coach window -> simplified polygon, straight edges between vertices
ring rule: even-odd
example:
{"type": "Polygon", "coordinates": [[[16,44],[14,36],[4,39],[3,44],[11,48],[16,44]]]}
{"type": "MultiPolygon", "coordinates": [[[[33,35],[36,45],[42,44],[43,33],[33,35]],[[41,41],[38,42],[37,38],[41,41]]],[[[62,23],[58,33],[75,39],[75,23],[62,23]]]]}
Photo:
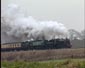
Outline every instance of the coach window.
{"type": "Polygon", "coordinates": [[[12,48],[12,44],[10,44],[10,48],[12,48]]]}
{"type": "Polygon", "coordinates": [[[15,46],[15,44],[13,44],[13,49],[15,46]]]}
{"type": "Polygon", "coordinates": [[[13,48],[15,48],[15,45],[17,44],[14,44],[13,48]]]}
{"type": "Polygon", "coordinates": [[[4,48],[6,48],[6,45],[4,45],[4,48]]]}
{"type": "Polygon", "coordinates": [[[12,46],[14,49],[15,44],[13,44],[12,46]]]}
{"type": "Polygon", "coordinates": [[[8,43],[7,46],[5,45],[7,49],[8,47],[8,43]]]}
{"type": "Polygon", "coordinates": [[[15,47],[16,49],[16,45],[15,43],[15,47]]]}
{"type": "Polygon", "coordinates": [[[11,44],[9,44],[10,49],[11,48],[11,44]]]}
{"type": "Polygon", "coordinates": [[[3,44],[2,46],[1,44],[1,48],[4,48],[3,44]]]}
{"type": "Polygon", "coordinates": [[[18,43],[18,47],[20,47],[20,43],[18,43]]]}
{"type": "Polygon", "coordinates": [[[14,43],[12,47],[13,49],[14,47],[14,43]]]}
{"type": "Polygon", "coordinates": [[[7,48],[10,48],[10,44],[7,44],[7,48]]]}
{"type": "Polygon", "coordinates": [[[17,44],[15,44],[15,47],[17,47],[17,44]]]}
{"type": "Polygon", "coordinates": [[[1,45],[1,48],[3,48],[3,45],[1,45]]]}
{"type": "Polygon", "coordinates": [[[16,43],[15,45],[14,43],[15,49],[17,47],[16,43]]]}
{"type": "Polygon", "coordinates": [[[5,47],[8,48],[8,45],[5,47]]]}
{"type": "Polygon", "coordinates": [[[19,47],[19,43],[17,43],[17,47],[19,47]]]}
{"type": "Polygon", "coordinates": [[[17,42],[17,47],[19,47],[19,44],[17,42]]]}
{"type": "Polygon", "coordinates": [[[13,46],[13,44],[11,44],[11,49],[13,46]]]}
{"type": "Polygon", "coordinates": [[[10,47],[11,49],[11,44],[9,45],[10,47]]]}
{"type": "Polygon", "coordinates": [[[19,43],[17,45],[19,48],[19,43]]]}
{"type": "Polygon", "coordinates": [[[6,49],[6,47],[8,46],[4,45],[6,49]]]}
{"type": "Polygon", "coordinates": [[[6,48],[6,45],[4,45],[4,48],[6,48]]]}
{"type": "Polygon", "coordinates": [[[19,47],[19,43],[17,43],[17,47],[19,47]]]}
{"type": "Polygon", "coordinates": [[[5,46],[3,45],[0,47],[5,48],[5,46]]]}
{"type": "Polygon", "coordinates": [[[13,48],[13,43],[11,47],[13,48]]]}
{"type": "Polygon", "coordinates": [[[13,44],[14,49],[16,46],[16,44],[13,44]]]}
{"type": "Polygon", "coordinates": [[[19,43],[20,48],[21,47],[21,43],[19,43]]]}
{"type": "Polygon", "coordinates": [[[5,48],[7,48],[7,45],[5,45],[5,48]]]}
{"type": "Polygon", "coordinates": [[[13,49],[15,45],[16,44],[13,44],[13,49]]]}
{"type": "Polygon", "coordinates": [[[5,45],[7,49],[8,44],[7,47],[6,45],[5,45]]]}
{"type": "Polygon", "coordinates": [[[18,44],[20,48],[21,46],[20,42],[19,44],[18,44]]]}
{"type": "Polygon", "coordinates": [[[10,44],[8,44],[8,48],[10,48],[10,44]]]}
{"type": "Polygon", "coordinates": [[[19,47],[18,42],[16,46],[18,47],[18,45],[19,47]]]}
{"type": "Polygon", "coordinates": [[[6,47],[7,49],[8,47],[8,43],[6,47]]]}

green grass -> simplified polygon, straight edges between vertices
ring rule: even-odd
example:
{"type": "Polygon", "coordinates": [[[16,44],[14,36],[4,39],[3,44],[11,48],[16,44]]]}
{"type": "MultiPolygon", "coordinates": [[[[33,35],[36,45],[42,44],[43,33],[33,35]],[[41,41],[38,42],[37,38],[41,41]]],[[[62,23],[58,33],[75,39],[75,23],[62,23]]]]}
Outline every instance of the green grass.
{"type": "Polygon", "coordinates": [[[42,61],[32,62],[18,61],[12,61],[14,62],[10,61],[12,62],[6,61],[2,61],[1,64],[1,68],[85,68],[85,59],[64,59],[62,60],[56,60],[42,61]]]}

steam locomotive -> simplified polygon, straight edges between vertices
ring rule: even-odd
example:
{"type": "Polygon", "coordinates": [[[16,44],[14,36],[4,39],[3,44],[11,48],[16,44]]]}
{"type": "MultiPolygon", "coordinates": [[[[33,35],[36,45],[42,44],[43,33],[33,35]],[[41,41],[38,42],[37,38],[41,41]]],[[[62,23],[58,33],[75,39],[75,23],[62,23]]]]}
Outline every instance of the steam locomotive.
{"type": "Polygon", "coordinates": [[[15,51],[26,50],[39,50],[52,49],[66,48],[71,48],[72,46],[69,39],[54,39],[50,40],[39,40],[29,41],[21,42],[13,43],[9,43],[5,44],[7,43],[1,45],[1,51],[13,51],[17,50],[15,51]]]}

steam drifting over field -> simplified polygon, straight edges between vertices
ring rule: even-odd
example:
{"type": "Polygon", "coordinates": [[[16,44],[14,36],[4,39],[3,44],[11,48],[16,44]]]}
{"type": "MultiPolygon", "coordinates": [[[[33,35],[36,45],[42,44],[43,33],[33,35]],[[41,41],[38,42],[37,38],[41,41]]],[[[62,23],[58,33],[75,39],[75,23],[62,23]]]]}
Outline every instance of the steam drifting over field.
{"type": "Polygon", "coordinates": [[[48,40],[59,37],[63,37],[64,38],[68,36],[68,31],[66,27],[65,28],[64,24],[56,22],[57,21],[39,21],[35,19],[31,16],[25,16],[25,12],[23,11],[22,11],[21,7],[15,4],[12,4],[8,5],[8,7],[2,10],[1,13],[1,42],[4,43],[14,42],[18,42],[34,39],[43,39],[43,38],[48,40]]]}

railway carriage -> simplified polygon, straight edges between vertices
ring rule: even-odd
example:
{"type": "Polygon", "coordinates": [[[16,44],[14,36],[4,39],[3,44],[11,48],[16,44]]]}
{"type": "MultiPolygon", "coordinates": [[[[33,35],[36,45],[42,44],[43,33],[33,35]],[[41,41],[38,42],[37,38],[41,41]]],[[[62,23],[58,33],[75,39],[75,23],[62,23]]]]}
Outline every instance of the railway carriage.
{"type": "Polygon", "coordinates": [[[1,47],[1,51],[9,51],[20,50],[21,48],[21,43],[4,43],[6,44],[2,44],[1,47]]]}

